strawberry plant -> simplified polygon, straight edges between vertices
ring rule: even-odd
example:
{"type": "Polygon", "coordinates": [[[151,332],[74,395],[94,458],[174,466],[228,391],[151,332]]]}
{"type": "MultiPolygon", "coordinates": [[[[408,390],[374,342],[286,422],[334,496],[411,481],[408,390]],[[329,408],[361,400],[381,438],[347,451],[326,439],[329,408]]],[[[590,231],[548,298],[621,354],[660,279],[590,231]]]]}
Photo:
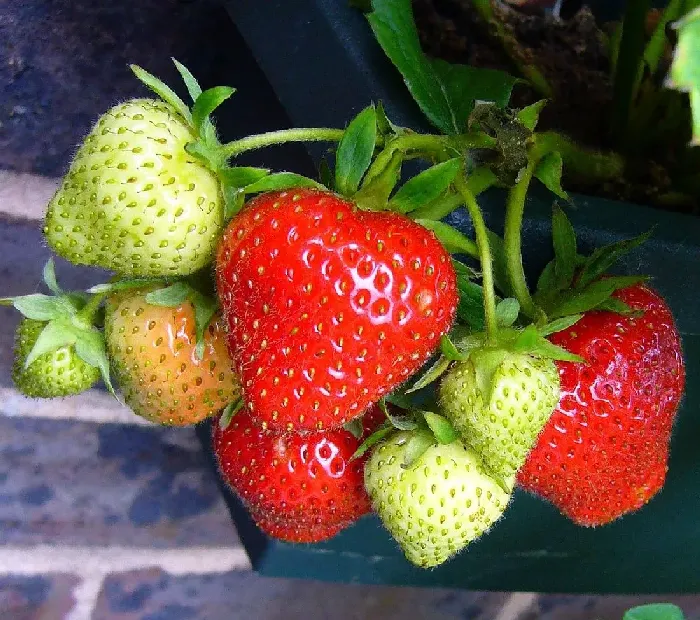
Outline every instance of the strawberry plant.
{"type": "MultiPolygon", "coordinates": [[[[532,287],[527,281],[522,249],[526,197],[537,181],[565,204],[571,201],[561,182],[565,171],[614,179],[623,164],[619,154],[586,150],[564,135],[537,129],[544,102],[517,107],[510,100],[517,79],[498,71],[453,65],[427,57],[421,49],[408,0],[375,0],[367,19],[435,132],[422,132],[395,124],[380,102],[370,102],[343,127],[281,129],[221,143],[210,115],[234,93],[228,86],[203,90],[185,66],[177,65],[193,104],[188,105],[170,88],[137,66],[133,72],[159,97],[122,103],[102,116],[79,149],[63,183],[48,206],[45,233],[50,246],[66,260],[108,268],[114,277],[87,291],[63,293],[48,266],[45,280],[54,294],[5,299],[27,317],[19,330],[14,379],[19,389],[34,397],[60,396],[86,389],[102,377],[136,414],[158,424],[189,425],[212,419],[211,443],[221,475],[265,534],[294,544],[325,541],[374,511],[411,563],[424,568],[440,565],[484,535],[496,536],[518,484],[544,498],[579,526],[601,525],[640,508],[664,486],[672,427],[684,388],[685,372],[680,340],[671,311],[642,275],[611,275],[612,263],[644,242],[648,235],[608,245],[584,256],[563,207],[552,208],[553,257],[532,287]],[[332,146],[316,180],[287,171],[236,165],[240,154],[289,142],[323,142],[332,146]],[[478,195],[494,185],[503,189],[505,225],[502,237],[487,226],[478,195]],[[470,217],[473,236],[451,226],[445,218],[460,208],[470,217]]],[[[696,84],[686,66],[673,72],[677,85],[692,90],[696,84]]]]}

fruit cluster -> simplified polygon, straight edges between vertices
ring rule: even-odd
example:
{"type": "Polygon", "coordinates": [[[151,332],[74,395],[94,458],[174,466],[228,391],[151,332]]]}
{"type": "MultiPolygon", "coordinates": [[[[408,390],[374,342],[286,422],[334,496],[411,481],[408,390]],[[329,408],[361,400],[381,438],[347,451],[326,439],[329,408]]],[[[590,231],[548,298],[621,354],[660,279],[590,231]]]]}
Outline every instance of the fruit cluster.
{"type": "MultiPolygon", "coordinates": [[[[64,292],[58,285],[51,260],[43,272],[50,295],[37,294],[6,299],[26,317],[19,325],[13,378],[19,390],[31,397],[69,396],[89,388],[101,377],[111,391],[113,377],[126,404],[137,414],[159,424],[188,425],[213,417],[213,445],[221,473],[265,533],[293,543],[326,540],[373,509],[412,563],[425,567],[439,565],[485,532],[504,514],[517,484],[543,497],[579,525],[601,525],[642,506],[664,485],[669,438],[685,382],[680,340],[668,307],[638,276],[607,276],[612,261],[644,239],[621,242],[582,257],[564,211],[555,206],[553,225],[555,258],[547,265],[532,296],[522,277],[519,225],[529,174],[523,174],[510,191],[504,240],[485,228],[463,151],[465,138],[417,134],[390,123],[379,106],[366,108],[344,129],[291,129],[220,144],[209,114],[233,92],[223,86],[203,92],[187,69],[178,65],[194,103],[191,108],[163,83],[136,67],[135,73],[161,97],[118,104],[99,119],[76,154],[65,179],[48,206],[44,231],[49,246],[67,261],[111,270],[114,278],[85,292],[64,292]],[[229,165],[237,153],[286,140],[337,140],[334,177],[325,169],[323,184],[291,173],[229,165]],[[476,243],[441,221],[446,206],[466,205],[474,224],[476,243]],[[418,156],[433,164],[398,188],[403,160],[418,156]],[[458,259],[458,254],[478,259],[481,273],[458,259]]],[[[486,136],[472,131],[469,141],[487,144],[486,136]]],[[[517,118],[530,118],[524,132],[534,129],[533,110],[517,118]]]]}

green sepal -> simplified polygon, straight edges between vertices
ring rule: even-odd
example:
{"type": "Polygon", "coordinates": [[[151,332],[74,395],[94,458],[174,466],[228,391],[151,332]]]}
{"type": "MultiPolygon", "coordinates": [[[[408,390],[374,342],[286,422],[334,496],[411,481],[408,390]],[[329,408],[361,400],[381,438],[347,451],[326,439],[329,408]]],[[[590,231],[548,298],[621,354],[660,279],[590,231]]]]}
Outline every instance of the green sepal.
{"type": "Polygon", "coordinates": [[[442,355],[446,358],[451,361],[463,361],[467,358],[460,352],[447,334],[441,336],[440,344],[440,348],[442,355]]]}
{"type": "Polygon", "coordinates": [[[137,78],[166,102],[173,107],[176,111],[188,124],[192,125],[192,116],[189,108],[173,90],[160,80],[137,65],[133,64],[129,66],[137,78]]]}
{"type": "Polygon", "coordinates": [[[457,276],[461,276],[466,278],[470,280],[475,280],[482,276],[481,274],[471,267],[453,258],[451,260],[454,269],[457,276]]]}
{"type": "Polygon", "coordinates": [[[547,336],[567,329],[571,327],[575,324],[582,318],[583,314],[575,314],[553,320],[542,326],[538,326],[538,331],[541,336],[547,336]]]}
{"type": "Polygon", "coordinates": [[[564,289],[570,286],[573,281],[576,268],[577,246],[576,236],[573,227],[561,208],[556,204],[553,210],[552,229],[553,243],[555,255],[554,269],[555,283],[558,290],[564,289]]]}
{"type": "Polygon", "coordinates": [[[410,431],[416,429],[418,425],[411,415],[399,416],[394,416],[389,410],[384,399],[381,399],[377,404],[393,427],[399,430],[410,431]]]}
{"type": "Polygon", "coordinates": [[[420,411],[438,443],[443,444],[449,444],[459,439],[459,435],[449,420],[440,414],[428,411],[420,411]]]}
{"type": "Polygon", "coordinates": [[[370,164],[376,144],[377,132],[376,112],[374,106],[370,105],[359,113],[349,124],[345,131],[336,151],[335,187],[338,192],[346,196],[350,196],[356,192],[362,179],[370,164]]]}
{"type": "Polygon", "coordinates": [[[400,179],[403,160],[403,152],[395,150],[387,164],[380,170],[374,170],[374,166],[370,166],[360,188],[353,198],[360,209],[372,211],[380,211],[389,209],[389,198],[400,179]]]}
{"type": "Polygon", "coordinates": [[[218,421],[219,428],[224,431],[230,424],[234,416],[243,408],[244,402],[242,397],[238,397],[236,400],[230,403],[223,409],[218,421]]]}
{"type": "Polygon", "coordinates": [[[492,262],[494,281],[497,288],[505,297],[514,297],[508,273],[505,243],[502,237],[488,229],[487,235],[492,256],[492,262]]]}
{"type": "Polygon", "coordinates": [[[621,300],[613,297],[609,297],[594,308],[597,310],[608,311],[625,316],[643,316],[643,311],[634,309],[621,300]]]}
{"type": "Polygon", "coordinates": [[[407,442],[404,452],[404,459],[401,465],[402,469],[407,469],[422,457],[429,448],[436,444],[436,439],[431,430],[424,429],[420,429],[411,434],[407,442]]]}
{"type": "Polygon", "coordinates": [[[76,330],[71,323],[59,319],[48,322],[39,335],[32,349],[25,359],[24,368],[27,369],[36,359],[45,354],[55,351],[60,348],[74,345],[77,339],[76,330]]]}
{"type": "Polygon", "coordinates": [[[261,180],[270,174],[270,170],[266,168],[252,167],[226,167],[219,170],[218,175],[224,185],[238,189],[242,189],[261,180]]]}
{"type": "Polygon", "coordinates": [[[517,111],[517,120],[529,130],[534,131],[537,125],[541,111],[548,102],[548,100],[544,99],[536,102],[517,111]]]}
{"type": "Polygon", "coordinates": [[[388,420],[377,428],[378,429],[368,436],[357,449],[353,455],[348,459],[352,461],[363,456],[368,450],[381,441],[389,435],[395,432],[395,428],[388,420]]]}
{"type": "Polygon", "coordinates": [[[568,351],[552,343],[543,336],[534,325],[528,325],[518,336],[511,348],[514,352],[525,353],[535,356],[554,360],[576,362],[586,362],[583,358],[568,351]]]}
{"type": "Polygon", "coordinates": [[[48,321],[61,318],[67,318],[74,315],[77,311],[76,307],[64,296],[57,297],[40,294],[32,294],[28,295],[2,299],[3,305],[8,305],[10,304],[24,316],[30,319],[41,321],[48,321]]]}
{"type": "Polygon", "coordinates": [[[145,297],[146,302],[151,305],[167,307],[176,307],[182,305],[189,297],[192,291],[192,287],[185,281],[178,281],[166,287],[149,292],[145,297]]]}
{"type": "Polygon", "coordinates": [[[202,90],[198,82],[194,76],[189,70],[188,68],[173,57],[170,57],[182,78],[184,83],[191,98],[194,103],[202,93],[202,90]]]}
{"type": "Polygon", "coordinates": [[[568,193],[562,188],[561,183],[563,171],[563,162],[561,154],[555,150],[543,156],[537,164],[533,175],[540,181],[552,192],[557,196],[565,200],[570,200],[568,193]]]}
{"type": "Polygon", "coordinates": [[[451,363],[452,360],[442,354],[410,387],[406,389],[405,393],[408,394],[418,391],[426,387],[435,381],[447,371],[451,363]]]}
{"type": "Polygon", "coordinates": [[[202,92],[197,98],[192,108],[191,116],[194,129],[199,133],[202,131],[203,125],[213,111],[234,94],[235,89],[227,86],[217,86],[202,92]]]}
{"type": "Polygon", "coordinates": [[[520,305],[516,298],[505,298],[498,302],[496,309],[496,316],[497,324],[501,327],[509,327],[513,325],[518,318],[520,311],[520,305]]]}
{"type": "Polygon", "coordinates": [[[483,330],[485,323],[485,317],[483,301],[483,288],[463,275],[457,275],[458,304],[457,309],[457,316],[460,321],[476,331],[483,330]]]}
{"type": "Polygon", "coordinates": [[[417,219],[415,222],[432,231],[448,252],[458,254],[465,254],[475,258],[479,258],[479,253],[477,244],[455,228],[443,222],[434,220],[417,219]]]}
{"type": "Polygon", "coordinates": [[[551,318],[557,318],[572,314],[581,314],[597,307],[611,296],[617,290],[629,287],[647,280],[646,276],[617,276],[594,281],[584,288],[577,288],[562,292],[553,308],[546,313],[551,318]]]}
{"type": "Polygon", "coordinates": [[[343,429],[352,434],[354,438],[359,440],[362,436],[364,432],[364,428],[362,422],[361,417],[356,417],[343,424],[343,429]]]}
{"type": "Polygon", "coordinates": [[[328,189],[316,181],[305,176],[290,172],[278,172],[262,177],[259,180],[248,185],[243,189],[246,194],[285,190],[295,188],[312,188],[324,190],[328,189]]]}
{"type": "Polygon", "coordinates": [[[87,293],[95,294],[108,293],[130,290],[155,286],[166,286],[166,281],[162,279],[135,278],[135,279],[118,280],[118,281],[103,283],[95,285],[87,290],[87,293]]]}
{"type": "Polygon", "coordinates": [[[379,134],[384,137],[394,137],[406,134],[409,131],[405,128],[394,124],[388,117],[384,108],[382,101],[378,101],[376,105],[377,122],[377,126],[379,134]]]}
{"type": "Polygon", "coordinates": [[[321,159],[319,166],[318,174],[320,182],[322,185],[332,190],[333,188],[333,173],[327,159],[325,157],[321,159]]]}
{"type": "Polygon", "coordinates": [[[107,353],[104,335],[94,328],[89,330],[81,330],[74,344],[76,353],[83,361],[99,370],[103,381],[111,394],[116,398],[116,394],[110,378],[110,365],[107,353]]]}
{"type": "Polygon", "coordinates": [[[64,293],[57,283],[53,258],[49,258],[44,267],[42,272],[43,280],[47,287],[54,295],[59,296],[64,293]]]}
{"type": "Polygon", "coordinates": [[[406,214],[425,206],[440,196],[450,185],[462,167],[462,158],[454,158],[435,165],[423,171],[406,182],[391,199],[389,205],[391,209],[400,213],[406,214]]]}

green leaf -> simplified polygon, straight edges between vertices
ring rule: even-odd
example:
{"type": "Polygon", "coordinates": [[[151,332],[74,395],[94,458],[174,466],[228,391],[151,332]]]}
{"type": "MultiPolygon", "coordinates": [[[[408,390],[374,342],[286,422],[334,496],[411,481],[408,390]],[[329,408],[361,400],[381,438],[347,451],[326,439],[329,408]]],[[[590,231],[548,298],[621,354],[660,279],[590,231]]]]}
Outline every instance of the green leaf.
{"type": "Polygon", "coordinates": [[[380,135],[387,136],[398,136],[406,133],[406,129],[396,125],[388,118],[382,102],[378,101],[376,105],[377,121],[377,125],[380,135]]]}
{"type": "Polygon", "coordinates": [[[426,228],[434,232],[436,236],[448,252],[453,253],[463,253],[475,258],[479,258],[479,253],[477,244],[455,228],[443,222],[433,220],[417,219],[416,222],[426,228]]]}
{"type": "Polygon", "coordinates": [[[266,168],[248,167],[228,167],[219,170],[219,177],[224,185],[234,188],[241,189],[259,181],[269,175],[270,170],[266,168]]]}
{"type": "Polygon", "coordinates": [[[406,445],[404,452],[404,460],[400,467],[405,469],[410,467],[418,461],[428,449],[436,443],[436,440],[432,433],[427,431],[418,431],[412,434],[406,445]]]}
{"type": "Polygon", "coordinates": [[[66,298],[50,296],[41,294],[32,294],[8,299],[16,309],[24,316],[30,319],[41,321],[46,321],[75,314],[76,309],[66,298]]]}
{"type": "Polygon", "coordinates": [[[50,321],[44,328],[39,335],[32,349],[25,360],[24,369],[28,368],[37,358],[45,354],[66,346],[71,346],[76,343],[77,337],[75,331],[71,326],[59,321],[50,321]]]}
{"type": "Polygon", "coordinates": [[[552,311],[548,313],[551,318],[556,318],[574,314],[581,314],[596,307],[611,296],[614,291],[625,288],[646,280],[644,276],[620,276],[594,281],[584,289],[577,289],[563,293],[559,302],[552,311]]]}
{"type": "Polygon", "coordinates": [[[440,343],[440,349],[443,355],[447,360],[454,361],[462,361],[466,359],[466,358],[457,348],[448,335],[442,335],[440,343]]]}
{"type": "Polygon", "coordinates": [[[557,151],[547,154],[538,162],[533,175],[539,180],[552,192],[559,197],[565,200],[569,200],[569,196],[565,190],[561,187],[561,181],[563,170],[563,162],[561,154],[557,151]]]}
{"type": "Polygon", "coordinates": [[[333,187],[333,174],[331,170],[330,165],[325,157],[321,159],[319,167],[319,179],[322,185],[330,189],[334,188],[333,187]]]}
{"type": "Polygon", "coordinates": [[[547,103],[547,100],[543,99],[521,109],[517,113],[517,120],[531,131],[535,130],[541,111],[547,103]]]}
{"type": "Polygon", "coordinates": [[[684,620],[685,617],[682,610],[676,605],[665,603],[655,603],[632,608],[625,613],[623,620],[684,620]]]}
{"type": "Polygon", "coordinates": [[[132,64],[130,67],[138,79],[147,86],[167,103],[171,105],[184,120],[191,124],[192,122],[192,116],[188,107],[173,90],[157,78],[137,65],[132,64]]]}
{"type": "Polygon", "coordinates": [[[519,316],[520,308],[519,302],[514,298],[505,298],[498,303],[496,307],[496,316],[497,322],[500,327],[509,327],[513,325],[519,316]]]}
{"type": "Polygon", "coordinates": [[[167,307],[176,307],[187,301],[193,289],[187,282],[179,281],[167,287],[149,292],[145,297],[146,302],[151,305],[167,307]]]}
{"type": "Polygon", "coordinates": [[[424,417],[436,440],[442,444],[449,444],[460,438],[458,434],[449,420],[443,416],[429,411],[423,411],[421,412],[424,417]]]}
{"type": "Polygon", "coordinates": [[[444,356],[440,356],[430,367],[427,371],[418,378],[411,387],[406,390],[407,394],[420,390],[427,386],[439,378],[450,367],[451,360],[444,356]]]}
{"type": "Polygon", "coordinates": [[[305,176],[290,172],[280,172],[268,175],[249,185],[244,188],[246,194],[253,193],[273,191],[296,188],[308,188],[327,189],[317,182],[305,176]]]}
{"type": "Polygon", "coordinates": [[[234,416],[243,408],[244,402],[241,396],[236,399],[236,400],[230,403],[223,409],[218,421],[219,428],[224,431],[229,425],[234,416]]]}
{"type": "Polygon", "coordinates": [[[700,7],[696,7],[672,26],[677,30],[678,40],[674,52],[674,56],[669,76],[667,80],[667,87],[690,93],[690,99],[693,124],[693,131],[691,145],[700,145],[700,63],[696,62],[700,55],[700,7]]]}
{"type": "Polygon", "coordinates": [[[461,158],[455,158],[450,160],[437,164],[423,171],[409,180],[398,190],[389,203],[393,210],[406,214],[426,205],[440,196],[450,185],[461,168],[461,158]]]}
{"type": "Polygon", "coordinates": [[[559,318],[549,322],[545,325],[538,328],[538,331],[541,336],[547,336],[567,329],[577,323],[582,318],[582,314],[577,314],[559,318]]]}
{"type": "Polygon", "coordinates": [[[555,256],[555,261],[554,268],[557,288],[564,289],[570,286],[573,280],[576,266],[577,248],[576,234],[569,220],[562,209],[556,204],[553,211],[552,233],[555,256]]]}
{"type": "Polygon", "coordinates": [[[350,123],[345,131],[337,149],[336,156],[335,185],[337,191],[342,194],[348,196],[356,192],[362,179],[370,164],[376,144],[377,130],[376,112],[374,106],[370,105],[359,113],[350,123]]]}
{"type": "Polygon", "coordinates": [[[456,274],[464,277],[471,280],[475,280],[481,276],[476,270],[469,266],[453,258],[452,257],[451,261],[456,274]]]}
{"type": "Polygon", "coordinates": [[[187,67],[174,58],[171,58],[182,78],[193,102],[195,102],[202,92],[202,90],[198,82],[187,67]]]}
{"type": "Polygon", "coordinates": [[[367,18],[376,38],[386,54],[401,73],[410,92],[427,118],[441,131],[448,134],[457,134],[464,131],[467,119],[475,100],[493,101],[502,106],[507,104],[516,78],[503,72],[460,65],[451,65],[443,61],[429,59],[422,51],[411,7],[411,0],[374,0],[372,12],[367,18]]]}
{"type": "Polygon", "coordinates": [[[641,245],[652,235],[653,231],[649,231],[639,236],[618,242],[596,249],[586,260],[581,271],[576,287],[581,289],[604,274],[620,257],[641,245]]]}
{"type": "Polygon", "coordinates": [[[194,104],[192,111],[192,123],[196,131],[200,132],[206,119],[208,119],[209,115],[225,101],[235,92],[235,88],[224,86],[219,86],[208,89],[200,94],[194,104]]]}
{"type": "Polygon", "coordinates": [[[54,263],[53,258],[49,258],[43,269],[43,278],[44,282],[51,292],[58,296],[63,293],[57,282],[55,271],[55,267],[54,263]]]}
{"type": "Polygon", "coordinates": [[[81,331],[75,343],[75,350],[77,355],[86,363],[94,367],[99,369],[103,380],[109,391],[114,395],[115,393],[110,377],[110,365],[103,334],[93,328],[92,330],[81,331]]]}
{"type": "Polygon", "coordinates": [[[537,292],[540,296],[546,293],[549,293],[557,290],[556,269],[556,260],[552,259],[545,267],[542,271],[538,279],[537,286],[537,292]]]}
{"type": "Polygon", "coordinates": [[[364,432],[362,421],[360,417],[356,417],[343,424],[343,429],[352,434],[354,438],[359,440],[362,436],[364,432]]]}
{"type": "Polygon", "coordinates": [[[366,174],[360,189],[354,196],[354,201],[363,209],[373,211],[387,210],[389,198],[400,178],[403,161],[403,153],[397,149],[392,155],[389,161],[383,168],[379,169],[372,164],[366,174]]]}
{"type": "Polygon", "coordinates": [[[457,285],[459,297],[457,311],[457,316],[461,321],[477,331],[484,329],[485,323],[485,318],[483,302],[483,291],[482,287],[463,276],[457,276],[457,285]]]}
{"type": "Polygon", "coordinates": [[[349,461],[352,461],[363,456],[367,451],[386,437],[396,431],[395,429],[388,420],[374,432],[366,438],[351,457],[349,461]]]}

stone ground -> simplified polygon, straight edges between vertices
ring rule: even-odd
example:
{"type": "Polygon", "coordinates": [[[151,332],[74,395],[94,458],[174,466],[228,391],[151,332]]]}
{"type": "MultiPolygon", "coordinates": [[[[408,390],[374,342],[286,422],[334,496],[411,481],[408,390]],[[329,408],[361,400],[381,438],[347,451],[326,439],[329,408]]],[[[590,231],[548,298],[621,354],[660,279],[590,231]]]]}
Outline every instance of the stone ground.
{"type": "MultiPolygon", "coordinates": [[[[298,619],[362,620],[371,618],[497,620],[618,620],[627,607],[650,600],[630,597],[561,596],[327,584],[289,579],[269,579],[254,575],[192,429],[163,429],[144,424],[97,391],[60,403],[32,403],[13,391],[9,377],[12,336],[17,317],[8,309],[0,307],[0,618],[11,620],[161,620],[298,619]]],[[[250,63],[225,12],[214,2],[176,2],[172,0],[125,0],[119,3],[95,3],[88,0],[28,0],[0,5],[0,293],[25,293],[37,289],[40,270],[48,255],[41,238],[39,221],[45,205],[76,146],[98,114],[116,101],[144,93],[127,68],[133,61],[173,83],[176,76],[168,60],[172,55],[189,65],[206,87],[227,82],[240,86],[236,111],[222,118],[219,128],[224,137],[264,129],[263,118],[280,117],[280,107],[259,75],[244,68],[250,63]]],[[[100,274],[59,264],[59,273],[81,287],[95,281],[100,274]]],[[[676,597],[691,618],[700,619],[699,597],[676,597]]],[[[267,155],[270,166],[290,153],[284,151],[267,155]]]]}

